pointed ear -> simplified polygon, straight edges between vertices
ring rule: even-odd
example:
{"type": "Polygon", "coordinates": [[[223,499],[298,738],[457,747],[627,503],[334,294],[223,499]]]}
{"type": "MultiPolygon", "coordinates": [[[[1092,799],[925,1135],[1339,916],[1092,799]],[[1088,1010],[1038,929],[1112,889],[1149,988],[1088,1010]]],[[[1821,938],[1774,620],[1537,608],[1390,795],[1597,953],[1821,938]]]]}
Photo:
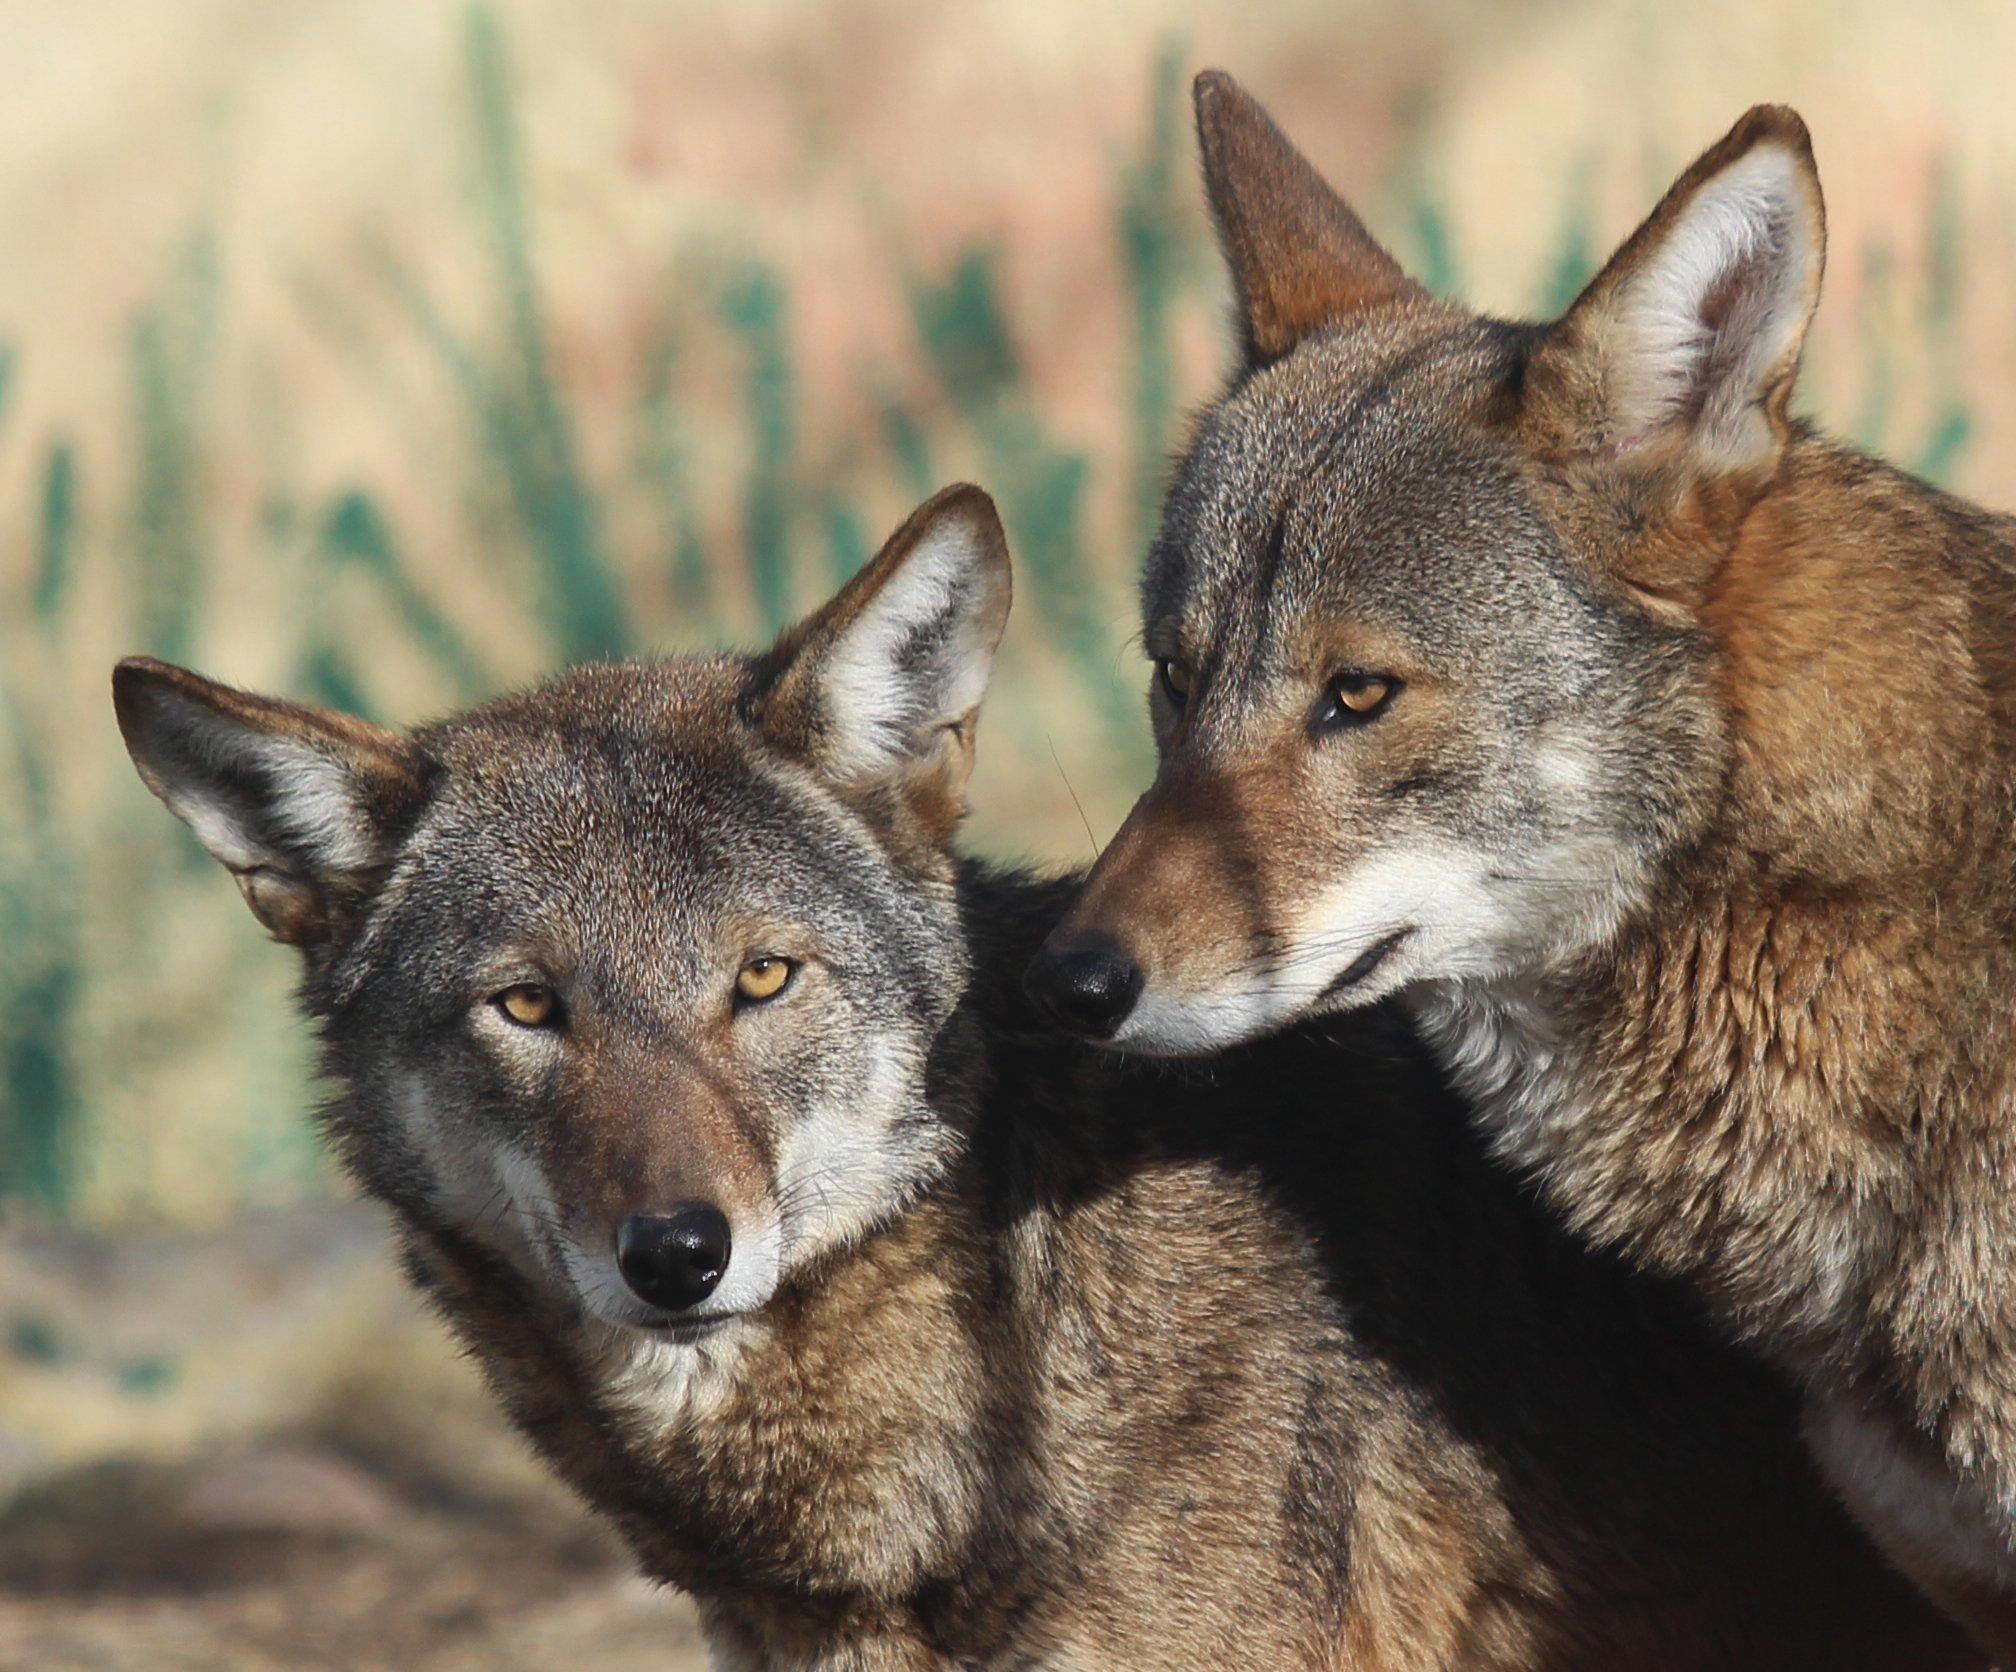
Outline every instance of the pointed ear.
{"type": "Polygon", "coordinates": [[[1795,111],[1759,105],[1687,170],[1536,348],[1526,373],[1527,400],[1553,410],[1569,445],[1626,460],[1664,461],[1678,452],[1709,472],[1771,467],[1787,430],[1786,408],[1821,285],[1825,239],[1824,205],[1807,129],[1795,111]]]}
{"type": "Polygon", "coordinates": [[[936,839],[944,839],[963,810],[963,790],[971,766],[973,729],[1010,608],[1011,576],[1006,540],[992,500],[976,486],[947,487],[919,509],[833,600],[783,639],[772,655],[773,676],[758,698],[756,720],[775,744],[801,756],[836,785],[873,796],[889,791],[924,815],[936,839]]]}
{"type": "Polygon", "coordinates": [[[114,702],[122,734],[143,782],[190,828],[206,851],[232,872],[256,917],[282,942],[309,947],[330,938],[333,925],[382,871],[394,838],[417,808],[425,790],[425,763],[416,748],[395,735],[355,718],[245,693],[157,660],[137,658],[120,662],[113,675],[114,702]]]}
{"type": "Polygon", "coordinates": [[[1427,295],[1369,235],[1361,221],[1278,129],[1265,110],[1228,75],[1216,70],[1200,73],[1193,89],[1207,197],[1234,285],[1246,359],[1262,365],[1286,355],[1303,337],[1376,303],[1427,295]]]}

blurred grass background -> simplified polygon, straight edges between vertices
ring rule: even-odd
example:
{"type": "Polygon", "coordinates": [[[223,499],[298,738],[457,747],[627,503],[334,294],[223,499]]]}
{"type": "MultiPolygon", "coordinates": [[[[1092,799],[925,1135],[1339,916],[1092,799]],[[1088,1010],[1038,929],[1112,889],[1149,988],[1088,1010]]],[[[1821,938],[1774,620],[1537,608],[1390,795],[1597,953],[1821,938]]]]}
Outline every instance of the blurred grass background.
{"type": "MultiPolygon", "coordinates": [[[[973,840],[994,853],[1073,863],[1113,830],[1147,768],[1130,587],[1185,414],[1223,372],[1225,296],[1196,189],[1186,80],[1207,62],[1239,73],[1426,283],[1504,314],[1557,310],[1688,159],[1756,99],[1796,102],[1813,125],[1831,210],[1830,270],[1804,400],[1829,425],[1963,491],[2005,506],[2016,449],[2016,110],[2001,81],[2016,46],[2016,8],[1887,0],[1503,0],[1116,0],[1116,4],[626,0],[98,1],[0,11],[0,959],[0,1494],[117,1456],[190,1457],[221,1434],[308,1434],[397,1483],[447,1442],[401,1410],[487,1412],[399,1290],[312,1141],[307,1042],[288,1005],[291,964],[131,773],[112,724],[105,674],[118,654],[145,650],[245,684],[410,722],[584,658],[758,642],[830,591],[921,496],[961,476],[1001,501],[1019,562],[1018,614],[982,737],[973,840]]],[[[89,1569],[41,1509],[0,1514],[0,1581],[28,1523],[42,1574],[89,1569]]],[[[187,1537],[90,1473],[84,1519],[187,1537]]],[[[331,1491],[321,1453],[256,1468],[298,1507],[331,1491]]],[[[400,1567],[358,1570],[360,1618],[400,1567]]],[[[242,1471],[189,1501],[243,1503],[242,1471]]]]}
{"type": "Polygon", "coordinates": [[[1807,104],[1836,210],[1832,273],[1807,398],[1832,424],[1940,479],[1990,492],[2008,448],[2011,117],[1955,79],[2015,29],[2005,12],[1885,6],[1663,9],[1577,5],[1277,6],[1248,29],[1229,6],[1025,7],[584,5],[240,7],[204,0],[172,27],[129,2],[15,22],[0,188],[12,254],[0,292],[0,1023],[0,1212],[79,1224],[202,1223],[329,1185],[307,1127],[307,1056],[286,1000],[289,974],[185,836],[144,797],[118,754],[102,679],[115,654],[140,650],[387,720],[415,720],[574,660],[764,640],[853,569],[912,502],[955,475],[978,478],[1001,499],[1021,572],[1019,624],[986,732],[974,839],[991,850],[1073,860],[1114,826],[1145,763],[1128,588],[1183,415],[1217,375],[1222,290],[1195,190],[1186,75],[1207,58],[1239,70],[1433,288],[1516,313],[1556,310],[1683,160],[1762,93],[1807,104]]]}

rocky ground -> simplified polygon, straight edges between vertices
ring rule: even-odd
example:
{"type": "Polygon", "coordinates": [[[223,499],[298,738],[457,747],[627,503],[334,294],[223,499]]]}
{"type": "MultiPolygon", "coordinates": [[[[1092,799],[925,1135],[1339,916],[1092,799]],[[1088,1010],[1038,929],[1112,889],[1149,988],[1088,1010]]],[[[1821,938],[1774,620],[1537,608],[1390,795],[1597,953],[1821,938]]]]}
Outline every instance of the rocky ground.
{"type": "Polygon", "coordinates": [[[690,1606],[635,1577],[619,1549],[496,1420],[474,1375],[397,1282],[377,1219],[363,1208],[320,1207],[205,1236],[145,1236],[110,1245],[78,1238],[0,1237],[0,1668],[391,1668],[688,1669],[704,1663],[690,1606]]]}

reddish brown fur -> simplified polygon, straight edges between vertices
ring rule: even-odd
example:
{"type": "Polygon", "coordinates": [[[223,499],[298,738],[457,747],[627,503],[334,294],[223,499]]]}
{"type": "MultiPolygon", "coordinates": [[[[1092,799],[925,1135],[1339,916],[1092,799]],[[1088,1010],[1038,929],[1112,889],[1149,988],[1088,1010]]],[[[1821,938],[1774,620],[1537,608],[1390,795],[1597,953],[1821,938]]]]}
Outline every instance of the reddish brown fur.
{"type": "MultiPolygon", "coordinates": [[[[2011,910],[2009,686],[1995,682],[2009,604],[2007,529],[1800,437],[1747,512],[1700,599],[1730,727],[1728,770],[1700,842],[1616,945],[1578,959],[1548,984],[1548,1003],[1566,1037],[1579,1041],[1571,1099],[1584,1113],[1558,1135],[1555,1198],[1578,1226],[1659,1268],[1693,1275],[1722,1311],[1823,1394],[1864,1405],[1900,1450],[2000,1494],[2016,1490],[2016,1157],[2011,910]],[[1815,1305],[1814,1288],[1833,1265],[1846,1266],[1837,1304],[1815,1305]]],[[[1981,1582],[1877,1508],[1869,1524],[1936,1597],[1953,1598],[1997,1651],[2016,1654],[2016,1594],[1981,1582]]]]}
{"type": "MultiPolygon", "coordinates": [[[[1255,1168],[1207,1153],[1141,1148],[1130,1116],[1077,1152],[1087,1099],[1128,1095],[1098,1067],[1009,1069],[1000,1085],[1024,1131],[861,1250],[780,1298],[723,1403],[667,1433],[626,1411],[585,1364],[572,1326],[455,1238],[422,1237],[415,1258],[521,1423],[568,1478],[620,1523],[648,1570],[692,1589],[729,1664],[930,1667],[964,1663],[1007,1635],[1059,1664],[1390,1669],[1965,1665],[1967,1655],[1907,1603],[1783,1469],[1754,1395],[1707,1351],[1677,1347],[1663,1369],[1640,1361],[1659,1325],[1610,1334],[1615,1291],[1571,1281],[1551,1302],[1590,1310],[1456,1322],[1487,1287],[1554,1268],[1501,1217],[1509,1197],[1415,1125],[1335,1120],[1283,1197],[1348,1178],[1350,1228],[1327,1260],[1273,1191],[1291,1145],[1262,1143],[1255,1168]],[[1694,1436],[1675,1433],[1670,1456],[1637,1454],[1599,1410],[1621,1387],[1737,1439],[1748,1460],[1701,1458],[1694,1436]],[[1559,1363],[1550,1399],[1505,1397],[1535,1370],[1520,1332],[1592,1343],[1587,1362],[1559,1363]],[[1345,1517],[1332,1545],[1298,1552],[1283,1524],[1308,1515],[1345,1517]],[[1293,1436],[1339,1397],[1349,1418],[1324,1417],[1320,1448],[1299,1465],[1293,1436]],[[1744,1502],[1719,1499],[1701,1471],[1746,1478],[1744,1502]],[[1505,1340],[1451,1376],[1444,1354],[1480,1353],[1477,1329],[1505,1340]],[[1341,1272],[1363,1288],[1344,1314],[1327,1292],[1341,1272]],[[1052,1176],[1019,1169],[1048,1149],[1052,1176]],[[1208,1272],[1237,1272],[1235,1300],[1208,1272]],[[1445,1251],[1424,1247],[1444,1213],[1445,1251]]],[[[1291,1047],[1255,1062],[1276,1097],[1321,1062],[1291,1047]]],[[[1164,1118],[1187,1123],[1200,1094],[1160,1093],[1164,1118]]]]}
{"type": "Polygon", "coordinates": [[[1374,1014],[1255,1046],[1203,1073],[1132,1066],[1041,1032],[1016,979],[1070,892],[925,850],[901,803],[959,757],[979,688],[956,664],[990,654],[1006,592],[996,545],[933,540],[925,588],[876,566],[780,657],[592,670],[417,733],[423,805],[343,807],[400,740],[360,734],[355,765],[274,753],[273,713],[209,683],[129,666],[120,693],[142,767],[218,856],[294,870],[311,890],[368,855],[384,878],[342,935],[308,950],[303,991],[334,1084],[330,1133],[362,1183],[390,1205],[420,1272],[539,1448],[625,1532],[649,1572],[696,1594],[723,1663],[851,1668],[1025,1664],[1700,1669],[1782,1662],[1919,1670],[1967,1664],[1966,1645],[1889,1573],[1821,1490],[1791,1431],[1791,1401],[1704,1329],[1683,1296],[1569,1245],[1483,1155],[1459,1105],[1395,1016],[1374,1014]],[[654,1301],[624,1273],[616,1213],[661,1213],[698,1180],[713,1207],[767,1186],[781,1201],[793,1146],[814,1163],[792,1179],[805,1231],[763,1276],[740,1230],[709,1320],[654,1301]],[[779,1003],[731,1024],[738,966],[806,939],[815,949],[779,1003]],[[879,661],[826,633],[874,587],[906,607],[875,619],[879,661]],[[557,1023],[533,1036],[497,1000],[522,983],[551,987],[557,1023]],[[808,656],[836,677],[794,680],[808,656]]]}
{"type": "Polygon", "coordinates": [[[645,1048],[621,1038],[611,1041],[582,1040],[574,1083],[561,1090],[567,1141],[550,1145],[539,1157],[556,1197],[598,1242],[612,1240],[618,1223],[640,1203],[673,1204],[708,1199],[740,1223],[767,1201],[775,1168],[771,1147],[760,1127],[740,1112],[760,1102],[760,1089],[735,1084],[736,1059],[727,1038],[701,1039],[684,1052],[645,1048]]]}
{"type": "MultiPolygon", "coordinates": [[[[1375,489],[1409,479],[1425,535],[1458,564],[1467,525],[1431,513],[1474,492],[1462,461],[1480,461],[1479,519],[1516,500],[1558,556],[1582,614],[1563,608],[1564,650],[1611,659],[1651,695],[1591,712],[1631,734],[1636,756],[1583,738],[1579,771],[1633,760],[1661,781],[1617,843],[1618,907],[1568,921],[1544,948],[1477,940],[1471,964],[1421,969],[1424,1013],[1501,1137],[1580,1233],[1685,1278],[1807,1391],[1811,1440],[1830,1477],[1895,1559],[2013,1665],[2016,1653],[2016,527],[1820,438],[1787,416],[1803,329],[1818,295],[1824,212],[1805,125],[1788,109],[1760,106],[1692,166],[1559,323],[1529,330],[1472,320],[1383,282],[1330,192],[1228,80],[1198,88],[1207,174],[1249,329],[1249,374],[1222,403],[1237,418],[1202,432],[1149,572],[1149,653],[1180,662],[1196,691],[1181,714],[1157,700],[1165,770],[1098,869],[1067,931],[1119,946],[1158,982],[1224,1013],[1282,951],[1268,942],[1378,845],[1390,822],[1463,836],[1496,808],[1434,825],[1393,789],[1396,759],[1461,756],[1466,724],[1488,734],[1491,690],[1441,692],[1418,662],[1455,633],[1369,653],[1348,647],[1360,604],[1394,613],[1357,541],[1375,489]],[[1299,632],[1323,641],[1323,655],[1407,677],[1409,701],[1389,726],[1316,763],[1281,730],[1280,714],[1308,711],[1291,648],[1299,632]],[[1699,366],[1672,349],[1654,371],[1686,373],[1672,405],[1633,402],[1650,310],[1717,259],[1696,203],[1764,203],[1751,240],[1698,298],[1699,366]],[[1284,606],[1272,574],[1291,509],[1305,563],[1284,606]],[[1215,622],[1224,643],[1168,639],[1155,610],[1215,622]],[[1268,553],[1228,506],[1277,506],[1268,553]],[[1744,197],[1701,196],[1755,154],[1744,197]],[[1314,414],[1334,414],[1334,452],[1316,451],[1314,414]],[[1747,318],[1755,334],[1728,346],[1716,334],[1747,318]]],[[[1268,1024],[1296,1012],[1277,983],[1248,1011],[1268,1024]]],[[[1391,569],[1435,585],[1383,523],[1391,569]]],[[[1183,1049],[1175,1023],[1139,1024],[1149,1043],[1183,1049]]]]}
{"type": "Polygon", "coordinates": [[[1281,140],[1269,117],[1226,78],[1207,72],[1197,80],[1197,121],[1206,138],[1259,178],[1269,212],[1247,216],[1232,204],[1216,204],[1221,239],[1231,265],[1250,356],[1263,362],[1284,355],[1306,332],[1350,310],[1382,301],[1423,295],[1342,201],[1323,189],[1307,163],[1281,140]]]}

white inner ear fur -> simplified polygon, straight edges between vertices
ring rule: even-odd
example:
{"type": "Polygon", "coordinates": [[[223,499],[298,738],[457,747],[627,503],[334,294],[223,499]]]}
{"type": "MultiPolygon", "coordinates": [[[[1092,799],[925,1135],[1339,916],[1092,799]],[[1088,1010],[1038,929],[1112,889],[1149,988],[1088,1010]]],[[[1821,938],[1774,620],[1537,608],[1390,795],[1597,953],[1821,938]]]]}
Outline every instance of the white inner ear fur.
{"type": "Polygon", "coordinates": [[[375,848],[351,773],[342,765],[306,744],[273,740],[264,745],[259,755],[275,789],[269,812],[313,856],[319,868],[335,871],[355,869],[372,862],[375,848]]]}
{"type": "Polygon", "coordinates": [[[236,765],[250,765],[264,776],[271,790],[260,811],[303,850],[316,868],[337,871],[357,868],[372,860],[372,842],[355,784],[343,764],[304,741],[267,735],[193,706],[177,717],[180,747],[193,764],[166,781],[164,799],[214,858],[233,870],[272,864],[282,858],[234,798],[212,781],[212,772],[236,765]]]}
{"type": "Polygon", "coordinates": [[[985,694],[1001,624],[996,592],[1000,583],[981,533],[962,518],[952,518],[930,530],[831,646],[820,675],[830,723],[829,764],[839,775],[850,776],[886,769],[920,746],[918,733],[955,724],[977,708],[985,694]],[[925,638],[920,654],[908,651],[920,634],[925,638]]]}
{"type": "Polygon", "coordinates": [[[1734,467],[1763,457],[1773,442],[1759,401],[1801,341],[1809,315],[1820,252],[1804,163],[1782,144],[1760,143],[1700,188],[1641,270],[1628,281],[1617,302],[1611,360],[1611,395],[1621,447],[1627,449],[1678,423],[1691,427],[1697,450],[1711,463],[1734,467]],[[1718,299],[1727,311],[1711,325],[1706,311],[1718,299]]]}

